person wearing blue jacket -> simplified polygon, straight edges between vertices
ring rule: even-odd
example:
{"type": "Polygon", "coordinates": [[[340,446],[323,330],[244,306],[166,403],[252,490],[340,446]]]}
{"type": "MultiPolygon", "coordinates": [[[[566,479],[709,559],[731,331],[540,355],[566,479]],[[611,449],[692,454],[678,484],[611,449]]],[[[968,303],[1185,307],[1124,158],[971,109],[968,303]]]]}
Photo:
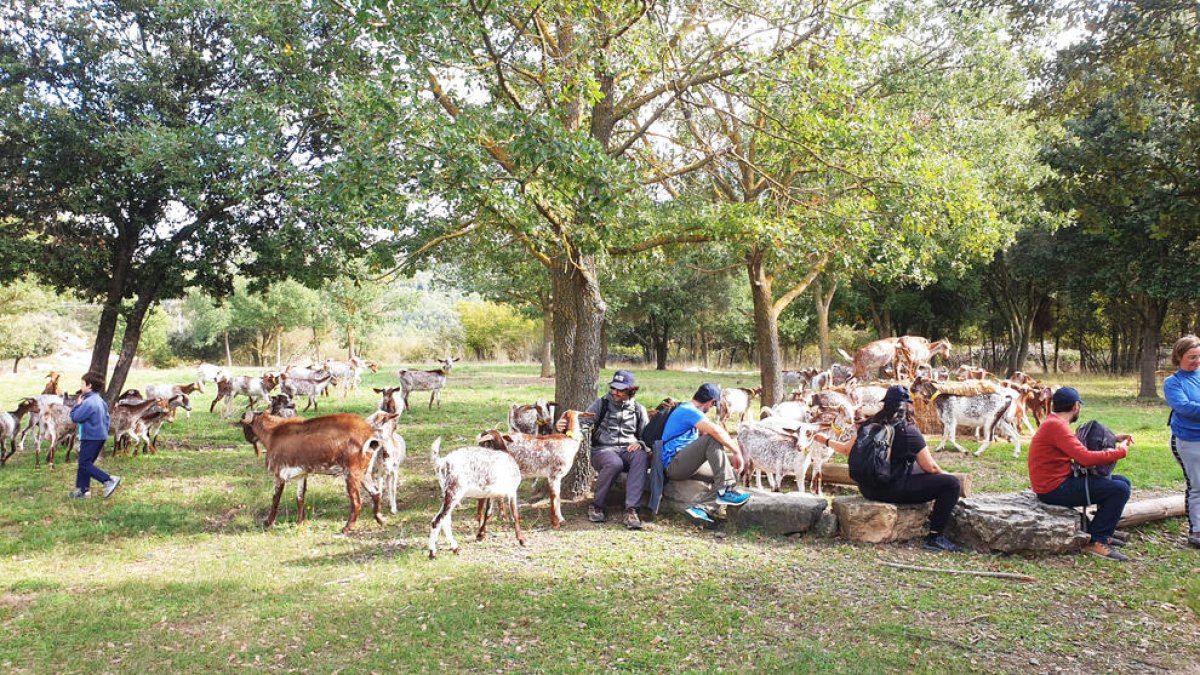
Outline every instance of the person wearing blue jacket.
{"type": "Polygon", "coordinates": [[[1187,335],[1177,341],[1172,352],[1172,363],[1177,367],[1177,371],[1165,379],[1163,386],[1164,396],[1170,408],[1171,449],[1184,470],[1186,487],[1185,504],[1190,526],[1188,544],[1195,548],[1200,548],[1200,338],[1194,335],[1187,335]]]}
{"type": "Polygon", "coordinates": [[[82,386],[75,405],[71,410],[70,419],[80,425],[80,443],[76,481],[76,488],[69,493],[70,498],[87,498],[90,494],[90,483],[92,478],[103,484],[105,498],[109,497],[117,489],[122,479],[118,476],[111,476],[95,466],[94,462],[99,456],[108,437],[110,418],[107,404],[99,392],[104,389],[105,379],[103,375],[93,372],[87,372],[82,378],[82,386]]]}

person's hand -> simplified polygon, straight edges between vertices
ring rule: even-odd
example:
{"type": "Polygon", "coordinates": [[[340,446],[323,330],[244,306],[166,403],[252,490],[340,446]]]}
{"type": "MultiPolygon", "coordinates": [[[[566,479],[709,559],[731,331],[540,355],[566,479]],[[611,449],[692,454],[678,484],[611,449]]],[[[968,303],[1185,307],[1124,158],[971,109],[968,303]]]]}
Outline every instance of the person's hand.
{"type": "Polygon", "coordinates": [[[1127,446],[1130,446],[1134,444],[1134,440],[1132,436],[1128,434],[1119,434],[1115,436],[1118,442],[1119,443],[1123,443],[1127,446]]]}
{"type": "Polygon", "coordinates": [[[742,469],[744,462],[743,458],[740,452],[734,452],[731,456],[731,462],[732,468],[739,473],[742,469]]]}
{"type": "Polygon", "coordinates": [[[829,437],[819,433],[814,435],[813,440],[825,446],[828,446],[829,442],[829,437]]]}
{"type": "Polygon", "coordinates": [[[634,452],[644,447],[638,442],[635,442],[630,444],[627,448],[627,452],[634,452]]]}
{"type": "Polygon", "coordinates": [[[565,417],[558,419],[555,425],[555,429],[559,432],[562,433],[566,431],[566,426],[567,422],[565,417]]]}

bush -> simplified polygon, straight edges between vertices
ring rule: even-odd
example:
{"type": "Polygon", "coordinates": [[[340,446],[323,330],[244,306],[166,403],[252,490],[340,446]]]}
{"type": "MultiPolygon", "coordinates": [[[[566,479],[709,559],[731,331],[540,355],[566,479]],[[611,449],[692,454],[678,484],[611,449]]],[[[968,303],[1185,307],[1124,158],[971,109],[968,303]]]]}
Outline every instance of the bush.
{"type": "Polygon", "coordinates": [[[475,300],[462,300],[455,305],[464,331],[464,347],[477,359],[503,358],[521,360],[527,357],[531,342],[539,339],[540,332],[536,322],[523,316],[511,305],[475,300]]]}

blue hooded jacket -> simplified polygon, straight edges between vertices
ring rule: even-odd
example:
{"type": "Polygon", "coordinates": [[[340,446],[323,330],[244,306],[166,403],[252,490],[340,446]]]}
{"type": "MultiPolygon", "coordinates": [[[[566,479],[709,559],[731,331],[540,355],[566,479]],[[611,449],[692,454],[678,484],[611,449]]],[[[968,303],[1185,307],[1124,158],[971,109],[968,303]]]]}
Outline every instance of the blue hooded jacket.
{"type": "Polygon", "coordinates": [[[107,405],[103,397],[97,392],[92,391],[86,396],[83,401],[72,408],[70,414],[70,419],[81,426],[80,440],[97,440],[106,441],[109,433],[110,417],[107,405]]]}
{"type": "Polygon", "coordinates": [[[1200,370],[1189,372],[1180,369],[1164,380],[1163,387],[1164,398],[1172,409],[1170,427],[1174,436],[1185,441],[1200,441],[1200,370]]]}

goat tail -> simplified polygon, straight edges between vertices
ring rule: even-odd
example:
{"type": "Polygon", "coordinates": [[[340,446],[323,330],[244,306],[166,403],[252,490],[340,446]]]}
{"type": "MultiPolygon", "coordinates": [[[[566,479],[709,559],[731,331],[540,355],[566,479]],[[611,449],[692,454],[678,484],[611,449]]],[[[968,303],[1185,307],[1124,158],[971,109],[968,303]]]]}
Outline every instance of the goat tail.
{"type": "Polygon", "coordinates": [[[439,435],[434,441],[431,448],[431,461],[435,466],[439,460],[440,448],[442,439],[439,435]]]}
{"type": "Polygon", "coordinates": [[[855,359],[843,349],[839,347],[837,350],[840,355],[845,359],[852,362],[855,359]]]}
{"type": "Polygon", "coordinates": [[[765,419],[774,415],[774,412],[770,406],[763,406],[760,410],[760,420],[765,419]]]}

